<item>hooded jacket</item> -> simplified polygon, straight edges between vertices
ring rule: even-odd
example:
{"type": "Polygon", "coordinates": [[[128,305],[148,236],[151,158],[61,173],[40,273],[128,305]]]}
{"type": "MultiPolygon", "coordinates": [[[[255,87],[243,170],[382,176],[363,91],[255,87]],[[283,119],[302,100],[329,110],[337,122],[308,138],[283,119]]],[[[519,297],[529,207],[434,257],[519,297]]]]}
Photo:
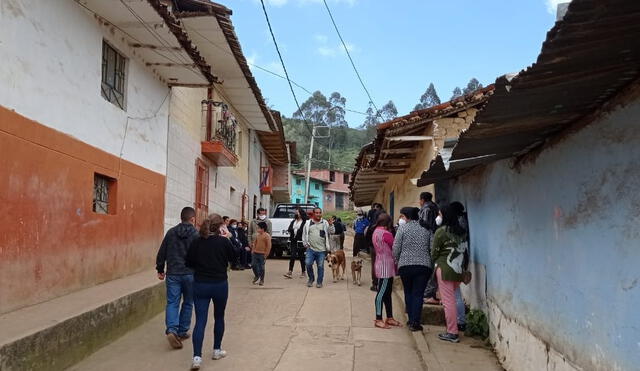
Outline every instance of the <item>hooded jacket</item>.
{"type": "Polygon", "coordinates": [[[190,245],[198,236],[198,232],[192,224],[188,223],[181,223],[168,230],[157,253],[156,264],[156,269],[158,273],[164,273],[166,264],[166,274],[171,275],[178,275],[193,274],[193,270],[186,267],[185,261],[187,252],[190,245]]]}

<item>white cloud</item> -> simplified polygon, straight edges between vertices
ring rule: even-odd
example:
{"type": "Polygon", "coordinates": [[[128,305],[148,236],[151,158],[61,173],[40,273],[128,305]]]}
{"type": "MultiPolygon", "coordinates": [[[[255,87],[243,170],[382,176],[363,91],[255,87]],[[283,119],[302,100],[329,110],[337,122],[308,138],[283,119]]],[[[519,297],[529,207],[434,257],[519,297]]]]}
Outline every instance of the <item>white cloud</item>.
{"type": "MultiPolygon", "coordinates": [[[[342,44],[339,44],[334,47],[332,47],[325,45],[318,46],[316,49],[316,52],[321,55],[327,57],[333,57],[340,53],[345,54],[345,49],[342,44]]],[[[347,50],[351,53],[356,52],[357,48],[351,43],[345,42],[347,50]]]]}
{"type": "Polygon", "coordinates": [[[547,10],[550,14],[554,14],[556,13],[558,4],[565,3],[565,2],[569,2],[572,0],[545,0],[546,4],[547,10]]]}
{"type": "Polygon", "coordinates": [[[258,58],[258,54],[256,52],[252,52],[250,56],[246,57],[246,59],[248,63],[250,68],[254,68],[253,67],[252,65],[256,64],[258,58]]]}
{"type": "Polygon", "coordinates": [[[316,34],[314,37],[315,40],[320,43],[324,44],[328,41],[328,37],[325,35],[320,34],[316,34]]]}
{"type": "Polygon", "coordinates": [[[325,46],[321,46],[316,49],[317,53],[323,56],[329,56],[327,57],[335,56],[336,53],[334,49],[330,47],[325,46]]]}

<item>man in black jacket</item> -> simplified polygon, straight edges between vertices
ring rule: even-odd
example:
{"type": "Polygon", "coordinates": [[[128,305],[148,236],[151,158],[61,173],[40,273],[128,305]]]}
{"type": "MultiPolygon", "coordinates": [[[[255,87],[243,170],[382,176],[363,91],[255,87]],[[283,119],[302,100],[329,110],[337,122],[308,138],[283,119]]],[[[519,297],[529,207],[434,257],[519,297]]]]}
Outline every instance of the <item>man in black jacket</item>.
{"type": "Polygon", "coordinates": [[[420,203],[419,221],[420,225],[429,230],[433,235],[438,227],[436,224],[436,217],[438,216],[439,210],[438,206],[432,201],[433,195],[429,192],[421,192],[420,197],[419,203],[420,203]]]}
{"type": "Polygon", "coordinates": [[[156,260],[156,269],[158,273],[158,278],[166,282],[167,297],[166,314],[165,318],[167,339],[172,347],[177,349],[182,348],[182,341],[189,338],[188,332],[191,320],[193,305],[193,271],[186,267],[185,262],[187,251],[192,241],[198,237],[198,233],[195,227],[195,210],[190,207],[184,207],[181,212],[181,223],[168,230],[159,249],[156,260]],[[182,308],[179,307],[182,298],[182,308]],[[165,263],[167,268],[165,273],[165,263]]]}

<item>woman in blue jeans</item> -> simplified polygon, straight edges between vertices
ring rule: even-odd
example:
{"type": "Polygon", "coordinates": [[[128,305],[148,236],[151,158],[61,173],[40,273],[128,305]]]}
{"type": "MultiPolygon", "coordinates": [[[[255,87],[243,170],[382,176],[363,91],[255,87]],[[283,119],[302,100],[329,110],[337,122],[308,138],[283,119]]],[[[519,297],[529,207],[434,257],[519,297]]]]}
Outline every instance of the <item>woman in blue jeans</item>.
{"type": "Polygon", "coordinates": [[[400,210],[399,226],[393,244],[393,254],[398,266],[398,272],[401,278],[404,290],[406,310],[409,318],[407,324],[410,331],[422,331],[421,321],[423,294],[432,271],[432,266],[429,249],[431,236],[431,232],[419,224],[419,209],[414,207],[405,207],[400,210]]]}
{"type": "Polygon", "coordinates": [[[194,303],[196,320],[192,337],[194,352],[191,370],[199,370],[202,362],[202,347],[210,302],[213,301],[214,309],[214,347],[212,359],[216,360],[226,356],[226,352],[220,348],[224,332],[224,316],[228,295],[227,267],[234,262],[234,253],[232,244],[229,239],[220,235],[220,228],[224,222],[219,214],[211,214],[200,226],[200,237],[193,241],[187,253],[186,260],[186,265],[194,270],[194,303]]]}

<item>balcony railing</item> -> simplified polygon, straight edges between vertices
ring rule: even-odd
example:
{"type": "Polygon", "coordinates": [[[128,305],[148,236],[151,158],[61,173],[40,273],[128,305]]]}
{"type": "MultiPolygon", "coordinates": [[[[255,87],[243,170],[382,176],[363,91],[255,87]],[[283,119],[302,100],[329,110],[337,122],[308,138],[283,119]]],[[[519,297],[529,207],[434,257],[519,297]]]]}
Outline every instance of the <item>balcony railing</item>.
{"type": "Polygon", "coordinates": [[[215,163],[219,166],[235,166],[238,160],[237,155],[238,124],[234,116],[228,109],[227,105],[222,102],[217,102],[209,99],[202,101],[203,125],[203,132],[205,140],[202,143],[202,152],[215,163]]]}
{"type": "Polygon", "coordinates": [[[262,194],[272,194],[273,188],[273,171],[271,167],[261,167],[260,185],[260,189],[262,194]]]}

